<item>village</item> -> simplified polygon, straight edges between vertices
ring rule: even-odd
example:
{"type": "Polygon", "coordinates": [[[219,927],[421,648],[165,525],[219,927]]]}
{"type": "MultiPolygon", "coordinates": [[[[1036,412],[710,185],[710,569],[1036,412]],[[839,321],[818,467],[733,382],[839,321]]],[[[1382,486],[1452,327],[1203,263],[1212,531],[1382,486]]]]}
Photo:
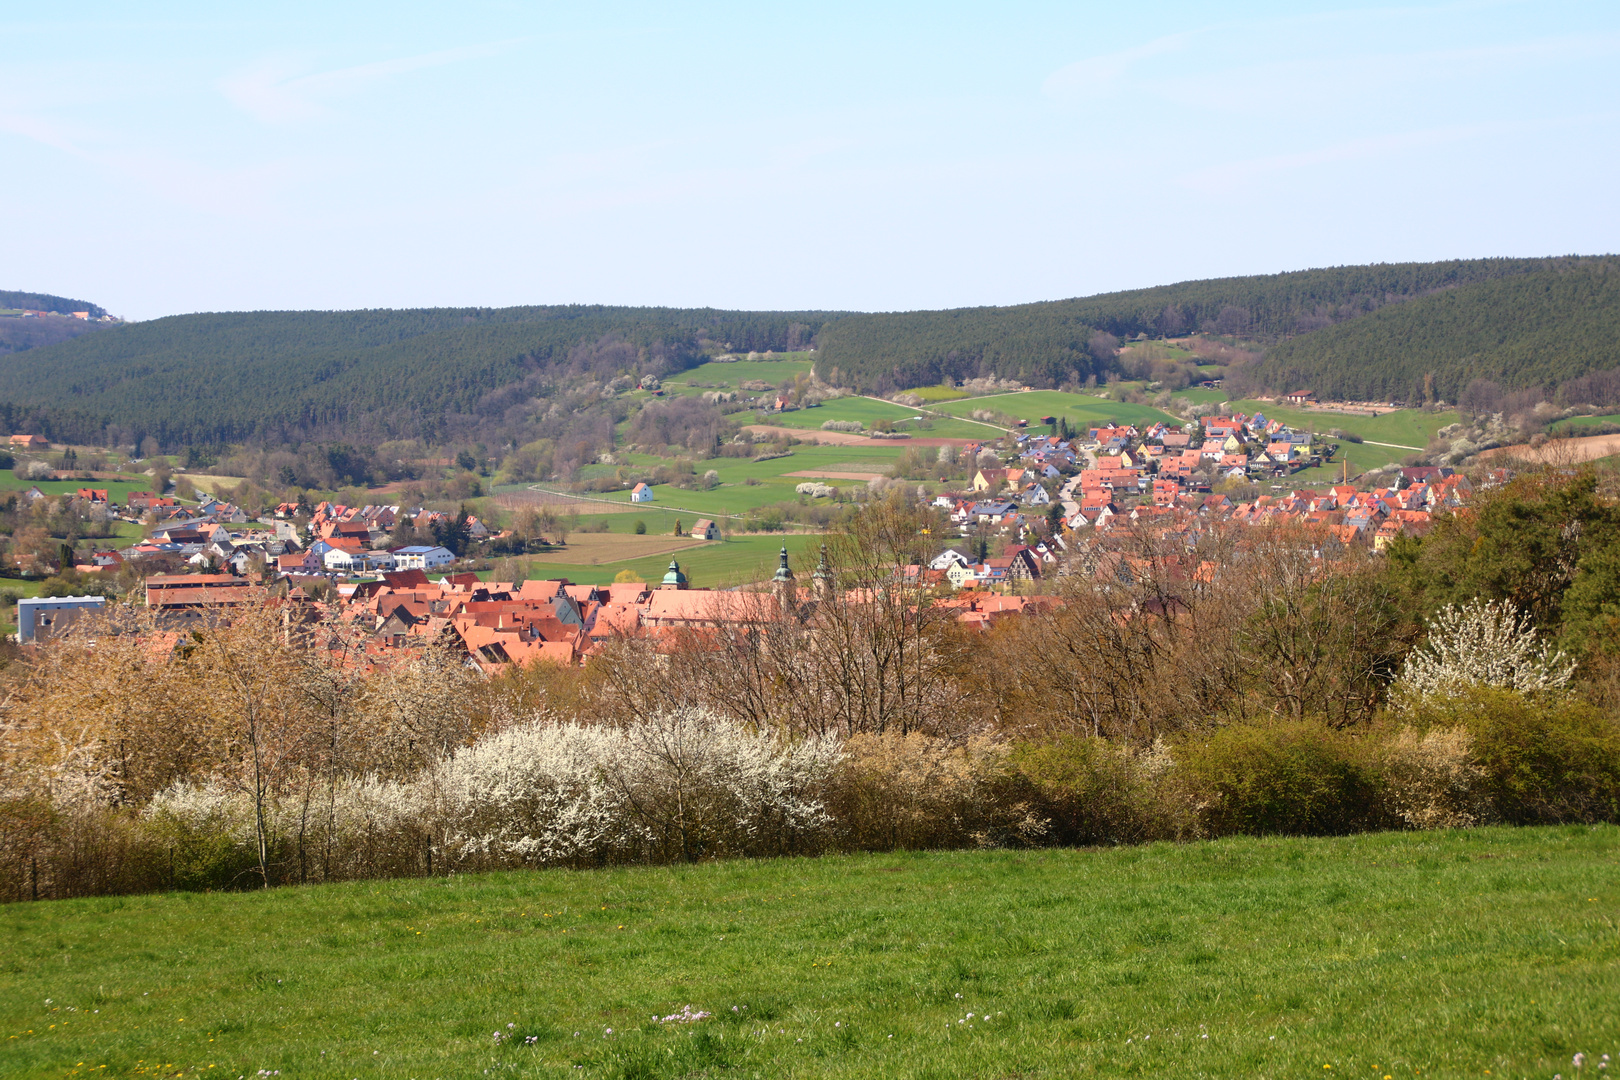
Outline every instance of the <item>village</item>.
{"type": "MultiPolygon", "coordinates": [[[[123,566],[138,568],[145,605],[164,627],[210,618],[271,591],[316,603],[367,636],[366,652],[379,662],[429,645],[450,646],[483,671],[538,661],[578,666],[616,637],[667,639],[679,629],[735,627],[804,609],[806,599],[832,588],[824,561],[808,589],[796,581],[785,546],[771,583],[726,590],[694,588],[674,558],[660,581],[578,585],[565,578],[501,582],[471,569],[483,545],[508,535],[478,518],[403,506],[283,503],[256,521],[229,502],[204,495],[194,506],[155,492],[133,492],[117,507],[104,489],[80,488],[69,502],[85,515],[143,522],[149,534],[136,544],[97,551],[74,567],[82,576],[117,574],[123,566]],[[463,558],[443,544],[390,545],[403,526],[412,536],[437,537],[459,530],[463,558]]],[[[1289,474],[1333,455],[1316,436],[1259,416],[1219,415],[1181,427],[1107,424],[1073,435],[1013,432],[999,445],[969,445],[961,453],[978,464],[964,491],[937,494],[929,504],[945,524],[930,561],[890,568],[891,581],[949,609],[958,623],[980,629],[1049,601],[1055,580],[1076,575],[1104,580],[1118,572],[1117,551],[1127,538],[1148,532],[1191,546],[1214,529],[1270,525],[1297,525],[1325,555],[1357,545],[1380,553],[1399,537],[1425,534],[1434,516],[1465,505],[1474,488],[1469,478],[1446,467],[1416,466],[1375,474],[1377,485],[1341,483],[1318,489],[1290,488],[1289,474]]],[[[18,641],[38,644],[64,629],[80,612],[106,604],[102,596],[56,596],[18,601],[18,641]]],[[[716,522],[701,519],[689,529],[693,539],[719,540],[716,522]]]]}

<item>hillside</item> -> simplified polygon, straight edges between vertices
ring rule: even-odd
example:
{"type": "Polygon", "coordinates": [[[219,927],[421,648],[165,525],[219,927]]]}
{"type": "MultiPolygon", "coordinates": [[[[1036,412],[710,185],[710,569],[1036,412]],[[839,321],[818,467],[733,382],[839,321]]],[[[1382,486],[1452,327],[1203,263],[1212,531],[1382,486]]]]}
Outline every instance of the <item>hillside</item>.
{"type": "Polygon", "coordinates": [[[67,315],[80,311],[87,311],[93,319],[107,314],[104,308],[86,301],[27,291],[0,290],[0,310],[35,310],[67,315]]]}
{"type": "Polygon", "coordinates": [[[731,862],[646,870],[512,872],[231,893],[161,895],[12,904],[5,909],[9,963],[0,966],[0,1011],[10,1075],[118,1075],[450,1076],[694,1077],[719,1075],[816,1077],[1325,1076],[1547,1076],[1570,1073],[1571,1055],[1620,1054],[1620,965],[1615,964],[1615,828],[1560,827],[1366,835],[1331,839],[1250,839],[1118,849],[901,853],[731,862]]]}
{"type": "Polygon", "coordinates": [[[1360,399],[1455,400],[1474,378],[1491,380],[1508,389],[1541,388],[1547,390],[1588,373],[1620,367],[1620,260],[1594,260],[1460,287],[1378,310],[1358,319],[1313,332],[1273,347],[1248,375],[1277,390],[1314,389],[1319,395],[1360,399]]]}
{"type": "Polygon", "coordinates": [[[0,356],[57,343],[106,328],[108,324],[72,318],[72,312],[87,311],[93,320],[107,314],[103,308],[85,301],[34,292],[0,290],[0,356]],[[25,310],[50,312],[59,317],[23,318],[14,314],[25,310]]]}
{"type": "Polygon", "coordinates": [[[223,313],[177,316],[135,324],[14,355],[0,362],[0,400],[93,414],[133,432],[126,442],[151,434],[165,445],[339,435],[368,440],[434,434],[450,416],[496,418],[536,397],[546,397],[557,381],[577,376],[608,378],[625,371],[660,374],[689,368],[717,349],[784,349],[808,340],[829,316],[818,312],[758,313],[668,309],[573,306],[475,309],[223,313]]]}
{"type": "Polygon", "coordinates": [[[817,371],[823,377],[870,393],[992,374],[1041,386],[1054,386],[1114,371],[1112,342],[1094,337],[1100,332],[1118,338],[1199,330],[1273,343],[1298,335],[1310,336],[1430,293],[1555,269],[1610,265],[1606,259],[1489,259],[1341,267],[1257,276],[1204,280],[1083,298],[1008,307],[857,315],[833,322],[819,335],[817,371]]]}

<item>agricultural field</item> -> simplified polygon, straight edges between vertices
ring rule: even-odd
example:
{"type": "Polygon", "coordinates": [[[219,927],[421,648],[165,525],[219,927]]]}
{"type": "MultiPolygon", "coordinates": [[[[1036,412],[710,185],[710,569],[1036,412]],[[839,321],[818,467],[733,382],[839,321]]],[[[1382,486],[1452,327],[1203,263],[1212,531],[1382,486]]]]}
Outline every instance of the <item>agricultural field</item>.
{"type": "Polygon", "coordinates": [[[1050,415],[1065,418],[1076,427],[1095,426],[1111,419],[1119,423],[1150,424],[1162,421],[1178,421],[1170,415],[1150,406],[1111,401],[1083,394],[1076,394],[1053,390],[1040,390],[970,398],[937,405],[939,411],[962,417],[970,416],[975,409],[991,410],[1029,421],[1034,426],[1041,417],[1050,415]]]}
{"type": "MultiPolygon", "coordinates": [[[[695,462],[698,477],[712,468],[719,476],[719,486],[709,491],[680,489],[667,485],[654,486],[654,502],[635,509],[673,509],[683,513],[706,516],[737,515],[775,502],[797,499],[795,485],[819,477],[829,477],[834,486],[843,487],[855,482],[835,475],[839,473],[885,474],[906,449],[902,441],[889,446],[794,446],[789,456],[757,462],[747,458],[716,458],[695,462]]],[[[652,468],[669,464],[668,460],[648,455],[620,455],[631,467],[652,468]]],[[[590,498],[629,506],[629,490],[592,494],[590,498]]],[[[496,494],[523,497],[524,484],[498,487],[496,494]]],[[[581,513],[591,513],[590,505],[580,504],[581,513]]]]}
{"type": "Polygon", "coordinates": [[[1585,434],[1577,429],[1594,427],[1607,424],[1620,425],[1620,414],[1608,414],[1608,415],[1572,417],[1548,426],[1548,433],[1553,436],[1568,435],[1579,435],[1585,434]]]}
{"type": "Polygon", "coordinates": [[[1454,410],[1430,413],[1417,409],[1401,409],[1382,412],[1376,417],[1354,415],[1321,410],[1305,410],[1282,407],[1259,401],[1244,400],[1231,402],[1233,411],[1248,413],[1261,412],[1268,418],[1280,420],[1293,427],[1324,432],[1336,428],[1360,435],[1363,439],[1409,447],[1402,456],[1424,449],[1439,429],[1459,421],[1461,415],[1454,410]]]}
{"type": "Polygon", "coordinates": [[[871,398],[850,396],[827,401],[816,407],[781,413],[772,413],[768,421],[771,425],[816,430],[826,421],[860,421],[869,429],[879,420],[898,422],[920,415],[917,409],[871,398]]]}
{"type": "MultiPolygon", "coordinates": [[[[697,543],[678,540],[671,535],[651,535],[651,521],[647,537],[618,534],[569,534],[567,546],[561,552],[512,559],[523,569],[522,579],[566,578],[577,584],[610,584],[621,571],[630,570],[646,582],[656,583],[662,579],[673,556],[696,588],[723,588],[768,580],[778,566],[780,549],[787,546],[796,573],[809,574],[820,537],[803,533],[734,535],[720,542],[697,543]],[[644,549],[663,548],[661,555],[639,555],[610,562],[613,541],[649,541],[644,549]],[[585,562],[586,554],[604,561],[585,562]]],[[[483,576],[500,579],[500,569],[483,576]]],[[[689,515],[682,523],[689,527],[692,519],[689,515]]]]}
{"type": "Polygon", "coordinates": [[[11,469],[0,471],[0,498],[7,492],[21,492],[33,487],[48,495],[72,494],[80,488],[89,487],[108,490],[110,499],[122,505],[130,492],[150,490],[152,478],[143,476],[130,476],[116,480],[47,480],[31,481],[17,477],[11,469]]]}
{"type": "Polygon", "coordinates": [[[176,894],[12,904],[0,912],[10,959],[0,966],[0,1071],[12,1076],[469,1076],[647,1078],[707,1076],[1056,1078],[1083,1075],[1426,1078],[1600,1075],[1602,1056],[1620,1054],[1620,961],[1614,923],[1620,904],[1620,831],[1610,826],[1374,834],[1328,839],[1254,838],[1090,850],[986,850],[719,862],[667,868],[525,872],[368,882],[240,893],[176,894]]]}
{"type": "MultiPolygon", "coordinates": [[[[783,353],[782,359],[764,360],[740,360],[729,363],[708,363],[672,375],[661,384],[667,394],[696,395],[711,389],[738,390],[738,384],[743,381],[760,380],[771,383],[773,387],[800,374],[808,375],[813,365],[813,360],[809,353],[783,353]],[[709,383],[713,386],[694,386],[693,383],[709,383]]],[[[741,391],[745,395],[755,392],[741,391]]]]}

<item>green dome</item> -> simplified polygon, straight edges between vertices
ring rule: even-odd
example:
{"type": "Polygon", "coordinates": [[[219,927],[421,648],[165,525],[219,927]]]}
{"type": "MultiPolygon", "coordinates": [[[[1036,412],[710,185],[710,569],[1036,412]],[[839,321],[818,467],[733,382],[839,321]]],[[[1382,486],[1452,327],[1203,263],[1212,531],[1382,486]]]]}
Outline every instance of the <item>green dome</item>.
{"type": "Polygon", "coordinates": [[[672,558],[669,568],[662,580],[663,585],[685,586],[688,582],[686,575],[682,572],[677,561],[672,558]]]}

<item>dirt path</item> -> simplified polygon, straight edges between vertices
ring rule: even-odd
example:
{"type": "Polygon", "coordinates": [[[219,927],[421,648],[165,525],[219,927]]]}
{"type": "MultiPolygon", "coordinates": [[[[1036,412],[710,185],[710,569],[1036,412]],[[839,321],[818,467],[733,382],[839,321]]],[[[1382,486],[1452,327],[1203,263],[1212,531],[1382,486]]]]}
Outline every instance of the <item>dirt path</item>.
{"type": "Polygon", "coordinates": [[[857,481],[868,481],[881,478],[883,474],[878,473],[851,471],[832,471],[804,470],[802,471],[783,473],[787,477],[841,479],[857,481]]]}

